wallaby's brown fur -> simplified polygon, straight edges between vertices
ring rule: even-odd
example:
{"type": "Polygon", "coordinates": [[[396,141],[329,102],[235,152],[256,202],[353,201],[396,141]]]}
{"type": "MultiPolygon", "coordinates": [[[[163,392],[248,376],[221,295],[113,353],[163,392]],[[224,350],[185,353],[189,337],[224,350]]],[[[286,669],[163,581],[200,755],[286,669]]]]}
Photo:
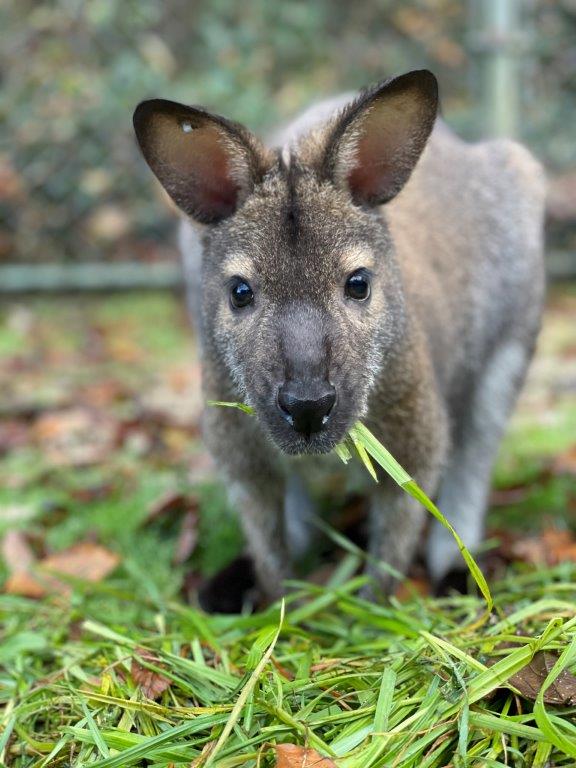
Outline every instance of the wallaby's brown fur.
{"type": "MultiPolygon", "coordinates": [[[[379,484],[327,454],[358,418],[364,421],[448,516],[470,548],[480,543],[494,457],[531,356],[540,322],[543,292],[542,225],[545,186],[541,168],[524,147],[506,140],[467,145],[436,119],[436,80],[425,70],[395,78],[353,97],[322,103],[288,127],[269,150],[242,127],[202,110],[159,100],[142,103],[135,112],[135,129],[147,162],[189,220],[182,231],[184,263],[202,348],[205,399],[247,402],[257,410],[255,419],[230,409],[205,409],[204,437],[228,479],[232,497],[240,512],[261,585],[270,598],[280,594],[282,579],[291,574],[293,556],[310,543],[311,500],[339,478],[341,486],[363,491],[370,499],[370,553],[403,573],[413,557],[423,526],[423,509],[383,475],[379,484]]],[[[436,525],[428,540],[428,562],[436,581],[459,563],[457,547],[444,529],[436,525]]],[[[384,589],[393,581],[374,568],[384,589]]]]}

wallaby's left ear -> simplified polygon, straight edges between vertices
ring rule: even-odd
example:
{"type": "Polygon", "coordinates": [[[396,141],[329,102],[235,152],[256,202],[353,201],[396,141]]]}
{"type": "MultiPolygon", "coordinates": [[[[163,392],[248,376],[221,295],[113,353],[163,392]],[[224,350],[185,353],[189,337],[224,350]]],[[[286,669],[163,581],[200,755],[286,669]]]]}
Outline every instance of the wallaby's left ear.
{"type": "Polygon", "coordinates": [[[135,111],[133,121],[139,145],[149,166],[177,205],[186,213],[201,223],[215,223],[233,214],[262,179],[270,162],[265,150],[255,137],[243,127],[200,108],[190,107],[160,98],[140,103],[135,111]]]}
{"type": "Polygon", "coordinates": [[[355,203],[359,205],[380,205],[392,199],[406,183],[423,150],[436,118],[438,102],[438,89],[436,77],[427,70],[418,70],[392,79],[364,93],[343,112],[329,136],[322,165],[324,175],[331,179],[340,187],[348,188],[355,203]]]}

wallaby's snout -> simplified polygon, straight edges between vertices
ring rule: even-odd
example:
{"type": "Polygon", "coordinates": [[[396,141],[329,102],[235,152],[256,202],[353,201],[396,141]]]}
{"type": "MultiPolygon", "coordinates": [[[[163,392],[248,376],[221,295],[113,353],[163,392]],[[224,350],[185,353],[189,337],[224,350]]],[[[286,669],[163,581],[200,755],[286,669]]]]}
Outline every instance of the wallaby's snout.
{"type": "Polygon", "coordinates": [[[336,402],[336,389],[328,382],[324,381],[302,382],[289,381],[282,385],[278,391],[277,404],[280,411],[285,420],[293,427],[295,431],[307,437],[322,430],[329,420],[336,402]]]}

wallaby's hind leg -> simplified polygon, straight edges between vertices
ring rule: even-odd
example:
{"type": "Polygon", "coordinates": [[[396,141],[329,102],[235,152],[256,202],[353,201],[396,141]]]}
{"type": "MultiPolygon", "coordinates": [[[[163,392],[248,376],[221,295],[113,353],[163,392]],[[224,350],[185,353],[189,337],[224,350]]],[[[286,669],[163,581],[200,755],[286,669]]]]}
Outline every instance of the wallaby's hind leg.
{"type": "MultiPolygon", "coordinates": [[[[472,550],[477,548],[482,539],[493,465],[506,424],[525,376],[533,345],[514,339],[502,343],[493,354],[471,395],[464,422],[452,451],[439,492],[438,506],[462,538],[467,547],[472,550]]],[[[455,541],[449,532],[435,520],[428,541],[428,563],[433,580],[437,584],[449,571],[463,568],[463,562],[455,541]]]]}

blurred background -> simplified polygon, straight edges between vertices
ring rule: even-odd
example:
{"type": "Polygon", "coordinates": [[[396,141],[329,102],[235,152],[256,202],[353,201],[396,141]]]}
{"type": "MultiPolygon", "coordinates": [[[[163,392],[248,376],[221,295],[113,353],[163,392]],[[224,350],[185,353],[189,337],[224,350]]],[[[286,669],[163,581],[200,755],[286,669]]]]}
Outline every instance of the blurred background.
{"type": "Polygon", "coordinates": [[[512,135],[527,143],[545,164],[552,180],[548,224],[551,273],[576,274],[576,0],[357,0],[354,4],[338,0],[301,1],[159,0],[4,0],[0,14],[0,125],[0,265],[23,268],[0,272],[0,290],[32,287],[53,275],[47,265],[62,265],[61,281],[74,281],[75,267],[91,282],[130,281],[130,271],[117,265],[138,262],[133,281],[146,282],[145,264],[166,265],[148,272],[149,281],[176,282],[173,218],[158,200],[150,173],[137,153],[131,127],[132,108],[142,99],[153,96],[206,105],[263,133],[320,97],[366,85],[394,73],[427,66],[439,76],[445,117],[460,134],[473,140],[490,135],[512,135]]]}
{"type": "Polygon", "coordinates": [[[12,532],[4,542],[0,576],[79,541],[96,540],[122,552],[137,589],[178,589],[182,581],[174,564],[195,563],[196,573],[213,573],[242,545],[198,438],[199,368],[181,299],[174,216],[136,148],[130,117],[139,100],[156,96],[207,106],[264,133],[314,100],[419,67],[429,67],[440,79],[444,118],[464,137],[512,136],[528,144],[546,168],[551,182],[547,208],[547,266],[553,282],[539,353],[497,469],[490,528],[509,554],[516,545],[505,531],[515,518],[523,535],[548,531],[548,544],[526,544],[521,552],[532,562],[555,556],[550,536],[569,546],[576,517],[576,294],[572,280],[576,275],[576,0],[282,0],[16,0],[3,0],[0,8],[0,531],[12,532]],[[138,557],[132,544],[138,532],[138,557]]]}

